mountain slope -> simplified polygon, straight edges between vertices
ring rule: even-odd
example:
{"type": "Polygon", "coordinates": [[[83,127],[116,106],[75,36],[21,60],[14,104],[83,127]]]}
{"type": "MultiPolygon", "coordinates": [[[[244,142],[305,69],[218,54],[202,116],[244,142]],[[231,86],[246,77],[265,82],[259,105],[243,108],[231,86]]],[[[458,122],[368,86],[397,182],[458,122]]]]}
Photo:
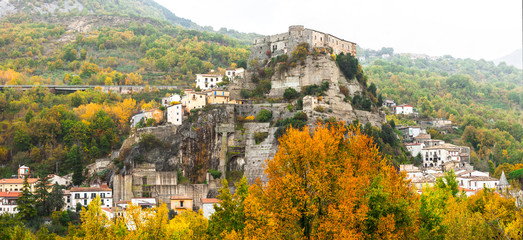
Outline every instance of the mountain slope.
{"type": "MultiPolygon", "coordinates": [[[[8,17],[24,15],[39,19],[47,17],[66,16],[71,15],[75,16],[80,15],[84,16],[89,15],[115,15],[135,17],[145,17],[169,22],[169,23],[193,30],[214,32],[211,27],[203,27],[187,19],[179,17],[166,8],[152,0],[57,0],[52,0],[20,1],[0,0],[0,19],[8,17]]],[[[231,30],[221,29],[219,33],[229,36],[249,45],[254,38],[259,35],[252,33],[247,34],[231,30]]]]}
{"type": "Polygon", "coordinates": [[[516,67],[520,69],[523,69],[523,48],[521,49],[515,50],[515,51],[507,55],[497,59],[493,60],[495,62],[494,63],[498,64],[502,62],[504,62],[508,65],[510,65],[516,67]]]}

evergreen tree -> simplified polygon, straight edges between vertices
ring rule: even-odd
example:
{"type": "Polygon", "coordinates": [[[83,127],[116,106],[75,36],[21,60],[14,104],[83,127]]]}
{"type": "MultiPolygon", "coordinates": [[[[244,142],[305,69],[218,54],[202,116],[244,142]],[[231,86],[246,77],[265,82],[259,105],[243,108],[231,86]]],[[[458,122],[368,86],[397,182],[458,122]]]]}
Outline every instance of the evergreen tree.
{"type": "Polygon", "coordinates": [[[73,177],[72,175],[73,181],[73,185],[77,186],[82,184],[84,180],[83,171],[82,161],[80,151],[78,146],[74,145],[71,149],[67,156],[69,164],[74,167],[73,168],[73,177]]]}
{"type": "Polygon", "coordinates": [[[51,209],[50,193],[49,189],[50,181],[49,176],[45,176],[39,180],[35,187],[36,187],[34,198],[36,205],[35,205],[37,212],[39,216],[47,216],[51,213],[51,209]]]}
{"type": "Polygon", "coordinates": [[[35,202],[33,194],[31,193],[29,184],[27,179],[27,175],[24,180],[24,184],[21,195],[19,197],[17,203],[18,207],[18,214],[22,220],[26,221],[31,219],[36,216],[37,212],[35,208],[35,202]]]}
{"type": "Polygon", "coordinates": [[[50,194],[49,199],[51,203],[50,206],[50,212],[56,211],[60,211],[65,205],[64,199],[64,195],[62,187],[56,183],[55,183],[50,194]]]}

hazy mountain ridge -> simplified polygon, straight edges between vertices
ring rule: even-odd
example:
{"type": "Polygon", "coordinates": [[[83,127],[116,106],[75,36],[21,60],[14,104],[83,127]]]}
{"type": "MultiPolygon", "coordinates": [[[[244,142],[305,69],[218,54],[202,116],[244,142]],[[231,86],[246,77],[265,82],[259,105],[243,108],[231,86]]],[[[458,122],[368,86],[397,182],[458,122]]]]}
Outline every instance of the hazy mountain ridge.
{"type": "Polygon", "coordinates": [[[507,55],[493,60],[494,63],[497,64],[501,64],[499,63],[504,62],[508,65],[510,65],[520,69],[523,69],[523,48],[521,48],[507,55]]]}
{"type": "MultiPolygon", "coordinates": [[[[193,30],[214,32],[212,28],[208,26],[204,27],[197,24],[188,19],[179,17],[166,8],[152,0],[110,0],[106,1],[98,0],[55,0],[43,1],[39,0],[35,1],[19,0],[21,1],[0,0],[0,19],[11,18],[17,18],[21,16],[26,15],[40,20],[44,17],[49,17],[77,15],[120,15],[134,17],[146,17],[168,22],[189,29],[193,30]]],[[[215,32],[217,32],[236,39],[243,43],[250,44],[254,38],[259,35],[252,33],[243,33],[233,30],[229,30],[223,28],[215,32]]]]}

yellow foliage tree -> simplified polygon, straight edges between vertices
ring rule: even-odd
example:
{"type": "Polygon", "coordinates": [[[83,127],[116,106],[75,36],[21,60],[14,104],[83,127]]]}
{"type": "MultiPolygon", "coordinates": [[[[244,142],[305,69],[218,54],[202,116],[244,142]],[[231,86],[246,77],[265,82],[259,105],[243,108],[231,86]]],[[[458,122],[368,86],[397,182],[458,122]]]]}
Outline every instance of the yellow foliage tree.
{"type": "Polygon", "coordinates": [[[320,125],[311,132],[307,127],[302,130],[290,129],[279,141],[280,147],[274,158],[268,161],[265,172],[268,178],[267,184],[255,184],[250,189],[250,194],[246,201],[247,220],[244,234],[246,238],[293,239],[297,238],[314,239],[412,238],[416,233],[415,218],[417,197],[408,188],[403,175],[397,174],[394,168],[381,155],[371,139],[356,129],[347,130],[341,123],[328,126],[320,125]]]}

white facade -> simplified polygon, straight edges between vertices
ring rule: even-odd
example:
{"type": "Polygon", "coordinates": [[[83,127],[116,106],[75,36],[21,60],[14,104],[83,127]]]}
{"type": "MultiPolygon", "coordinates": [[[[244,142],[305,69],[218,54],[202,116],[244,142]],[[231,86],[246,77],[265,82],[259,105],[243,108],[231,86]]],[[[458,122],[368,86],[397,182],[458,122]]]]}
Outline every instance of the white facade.
{"type": "Polygon", "coordinates": [[[215,198],[205,198],[207,199],[202,199],[202,206],[203,216],[208,219],[209,219],[211,215],[215,213],[214,204],[219,204],[219,200],[215,198]]]}
{"type": "Polygon", "coordinates": [[[180,125],[182,124],[183,116],[183,109],[182,104],[178,104],[174,105],[167,107],[167,122],[174,125],[180,125]]]}
{"type": "Polygon", "coordinates": [[[113,203],[112,196],[112,191],[107,185],[103,185],[100,187],[74,187],[70,189],[71,197],[71,209],[75,209],[78,203],[85,207],[94,199],[98,196],[101,198],[101,207],[112,207],[113,203]]]}
{"type": "Polygon", "coordinates": [[[196,82],[196,87],[202,89],[200,90],[205,90],[215,88],[219,82],[222,82],[222,75],[214,74],[196,74],[197,77],[196,82]]]}
{"type": "Polygon", "coordinates": [[[401,114],[408,115],[413,113],[413,106],[405,104],[403,105],[393,106],[395,114],[401,114]]]}
{"type": "Polygon", "coordinates": [[[56,184],[64,186],[69,186],[67,185],[71,184],[71,180],[70,178],[66,178],[59,176],[55,174],[51,174],[49,175],[51,184],[56,184]]]}
{"type": "Polygon", "coordinates": [[[18,196],[22,193],[18,192],[0,192],[0,214],[8,213],[9,214],[14,214],[18,213],[17,204],[18,196]]]}
{"type": "Polygon", "coordinates": [[[413,157],[415,157],[419,154],[420,154],[422,149],[424,148],[424,144],[422,143],[408,143],[410,144],[406,144],[406,147],[409,152],[410,152],[413,157]]]}
{"type": "Polygon", "coordinates": [[[242,79],[244,78],[245,70],[242,68],[237,68],[235,69],[226,69],[225,74],[229,79],[231,81],[235,80],[236,79],[242,79]]]}
{"type": "Polygon", "coordinates": [[[170,106],[172,102],[181,102],[181,96],[178,94],[177,94],[170,95],[172,96],[162,98],[161,103],[164,107],[166,107],[170,106]]]}
{"type": "Polygon", "coordinates": [[[408,179],[412,179],[419,178],[423,177],[423,174],[421,170],[417,167],[412,164],[404,164],[400,165],[400,172],[405,172],[406,174],[406,178],[408,179]]]}

